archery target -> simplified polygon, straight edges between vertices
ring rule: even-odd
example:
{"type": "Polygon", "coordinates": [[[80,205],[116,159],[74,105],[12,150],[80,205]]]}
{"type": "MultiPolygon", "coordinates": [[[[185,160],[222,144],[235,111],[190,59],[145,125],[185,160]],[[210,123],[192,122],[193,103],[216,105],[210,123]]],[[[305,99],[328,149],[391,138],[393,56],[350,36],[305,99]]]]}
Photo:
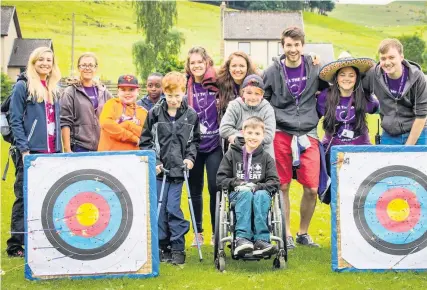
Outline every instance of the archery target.
{"type": "MultiPolygon", "coordinates": [[[[27,183],[26,193],[28,202],[26,206],[27,231],[26,244],[28,264],[32,277],[56,277],[81,275],[124,274],[141,273],[142,269],[148,274],[153,269],[151,243],[149,192],[153,191],[155,196],[155,185],[149,183],[148,158],[131,153],[123,154],[90,153],[85,155],[56,154],[57,156],[32,156],[31,165],[26,167],[27,183]]],[[[154,168],[154,153],[151,159],[154,168]]]]}
{"type": "Polygon", "coordinates": [[[128,235],[132,225],[133,212],[132,202],[128,192],[121,182],[111,175],[103,171],[87,169],[71,172],[59,179],[48,191],[42,206],[42,224],[44,229],[58,229],[54,231],[49,231],[45,233],[51,244],[57,248],[63,254],[79,260],[95,260],[106,256],[117,250],[128,235]]]}
{"type": "MultiPolygon", "coordinates": [[[[427,152],[368,152],[346,152],[343,145],[339,149],[343,151],[343,163],[334,169],[337,173],[337,179],[332,182],[337,182],[337,189],[335,201],[336,226],[333,230],[333,240],[337,240],[338,244],[334,245],[339,264],[336,268],[371,269],[427,269],[427,263],[427,198],[427,152]]],[[[374,150],[380,150],[377,145],[374,150]]]]}

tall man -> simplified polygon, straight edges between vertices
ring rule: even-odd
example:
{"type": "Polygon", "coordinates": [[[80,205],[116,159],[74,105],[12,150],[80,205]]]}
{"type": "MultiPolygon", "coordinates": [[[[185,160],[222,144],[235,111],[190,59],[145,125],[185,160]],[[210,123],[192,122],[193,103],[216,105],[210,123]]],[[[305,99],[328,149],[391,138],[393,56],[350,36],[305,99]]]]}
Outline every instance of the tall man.
{"type": "Polygon", "coordinates": [[[380,62],[369,71],[363,80],[364,89],[369,90],[377,96],[380,104],[380,116],[382,123],[383,133],[381,137],[381,144],[386,145],[427,145],[427,129],[426,125],[427,109],[427,96],[426,79],[418,64],[404,59],[403,48],[402,44],[396,39],[385,39],[380,43],[378,51],[380,62]]]}
{"type": "Polygon", "coordinates": [[[300,207],[300,226],[295,239],[298,244],[315,247],[319,247],[308,234],[309,225],[315,208],[319,183],[320,160],[319,143],[317,133],[317,125],[319,120],[316,110],[316,92],[328,87],[328,83],[321,81],[318,77],[321,65],[314,65],[312,58],[308,55],[303,55],[303,50],[305,35],[303,31],[295,26],[283,30],[281,38],[284,54],[274,59],[274,63],[266,70],[264,76],[265,92],[264,96],[271,104],[275,111],[277,128],[274,143],[274,147],[277,169],[285,202],[287,241],[288,249],[293,249],[295,245],[290,228],[290,208],[289,189],[294,170],[296,174],[298,182],[303,185],[303,194],[300,207]]]}

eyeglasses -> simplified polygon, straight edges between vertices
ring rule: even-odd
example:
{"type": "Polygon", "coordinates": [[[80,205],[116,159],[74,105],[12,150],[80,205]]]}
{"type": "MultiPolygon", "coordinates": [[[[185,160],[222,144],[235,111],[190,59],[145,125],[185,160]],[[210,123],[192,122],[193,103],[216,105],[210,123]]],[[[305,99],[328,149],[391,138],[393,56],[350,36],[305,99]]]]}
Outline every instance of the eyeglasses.
{"type": "Polygon", "coordinates": [[[91,70],[97,67],[97,65],[89,64],[90,65],[85,64],[81,64],[83,65],[78,65],[78,68],[81,69],[91,69],[91,70]]]}

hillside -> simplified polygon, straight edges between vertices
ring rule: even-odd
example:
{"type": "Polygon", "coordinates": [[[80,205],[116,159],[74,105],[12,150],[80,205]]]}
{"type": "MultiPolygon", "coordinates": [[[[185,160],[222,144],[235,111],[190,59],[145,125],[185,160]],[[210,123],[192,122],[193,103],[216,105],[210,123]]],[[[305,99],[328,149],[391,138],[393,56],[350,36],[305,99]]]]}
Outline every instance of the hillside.
{"type": "MultiPolygon", "coordinates": [[[[1,5],[12,5],[16,6],[23,36],[27,38],[52,38],[55,50],[63,75],[68,75],[70,71],[71,45],[71,14],[75,12],[75,57],[85,51],[93,51],[98,55],[100,63],[99,73],[103,78],[115,80],[118,75],[135,71],[132,59],[132,44],[141,38],[141,33],[136,30],[135,17],[131,2],[124,1],[116,2],[104,2],[96,3],[91,1],[65,2],[41,2],[3,1],[1,5]]],[[[304,13],[305,28],[307,33],[308,42],[333,42],[336,56],[343,50],[347,50],[356,56],[367,56],[374,57],[378,43],[383,38],[408,32],[413,33],[421,28],[413,21],[408,21],[409,26],[390,27],[385,30],[383,26],[367,27],[357,19],[368,18],[377,23],[383,23],[381,18],[359,16],[368,14],[371,9],[369,5],[364,5],[355,13],[347,13],[348,5],[337,5],[337,9],[328,17],[308,12],[304,13]],[[331,17],[335,15],[345,21],[331,17]]],[[[186,41],[181,52],[181,58],[185,59],[187,49],[194,45],[200,45],[206,47],[218,65],[219,61],[220,29],[220,11],[218,6],[182,1],[177,1],[178,15],[177,27],[184,33],[186,41]]],[[[404,3],[405,11],[419,6],[404,3]]],[[[427,31],[424,36],[427,40],[427,31]]]]}

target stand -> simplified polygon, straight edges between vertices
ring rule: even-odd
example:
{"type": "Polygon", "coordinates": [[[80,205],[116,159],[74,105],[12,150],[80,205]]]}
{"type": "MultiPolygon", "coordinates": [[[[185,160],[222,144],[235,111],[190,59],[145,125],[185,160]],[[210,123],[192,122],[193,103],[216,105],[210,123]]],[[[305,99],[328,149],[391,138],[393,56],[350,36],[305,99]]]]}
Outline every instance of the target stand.
{"type": "Polygon", "coordinates": [[[332,201],[331,200],[332,218],[332,267],[334,271],[361,271],[412,270],[423,271],[427,269],[427,146],[333,146],[331,155],[332,201]]]}
{"type": "Polygon", "coordinates": [[[32,280],[39,280],[59,278],[107,278],[122,277],[141,278],[157,276],[159,272],[158,242],[156,212],[157,200],[154,151],[130,151],[126,152],[101,152],[58,154],[42,154],[26,156],[24,162],[25,238],[25,257],[26,261],[25,278],[32,280]]]}

